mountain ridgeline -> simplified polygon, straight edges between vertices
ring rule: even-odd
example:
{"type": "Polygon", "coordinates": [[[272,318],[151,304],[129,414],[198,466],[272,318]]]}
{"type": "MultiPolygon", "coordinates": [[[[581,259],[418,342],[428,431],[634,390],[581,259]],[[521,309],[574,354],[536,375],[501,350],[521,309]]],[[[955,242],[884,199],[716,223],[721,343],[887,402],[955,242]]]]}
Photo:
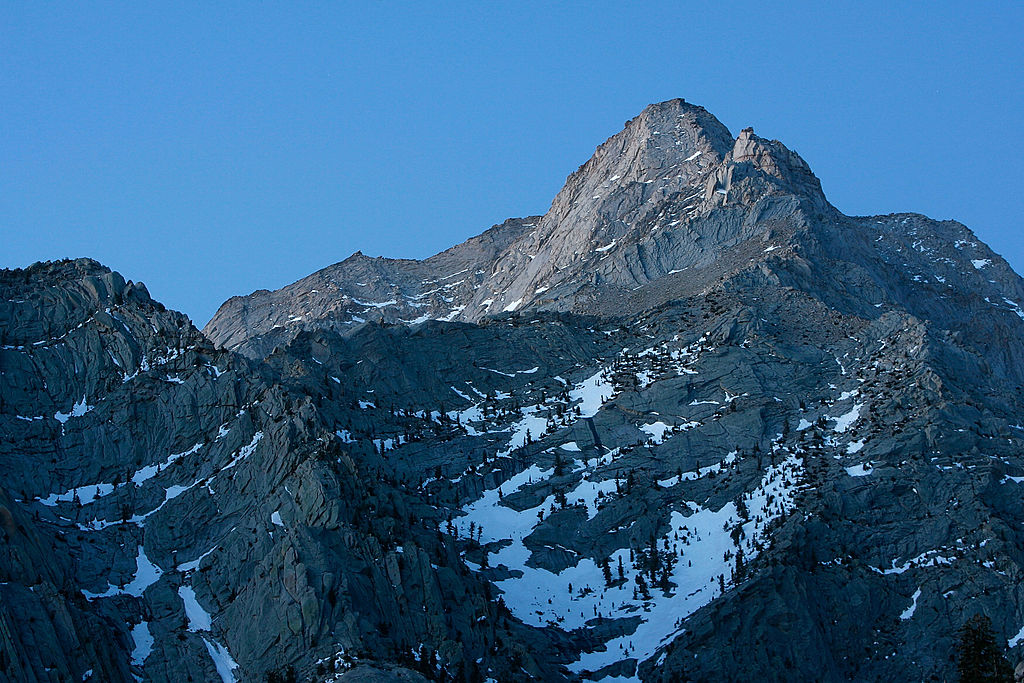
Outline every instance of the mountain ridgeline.
{"type": "Polygon", "coordinates": [[[965,226],[912,214],[847,217],[829,204],[808,165],[794,152],[747,129],[735,137],[704,108],[676,100],[646,107],[569,178],[545,215],[509,220],[422,262],[354,255],[284,288],[229,299],[202,331],[152,299],[145,288],[86,258],[0,272],[0,680],[18,681],[730,681],[954,680],[960,627],[982,614],[1012,665],[1024,658],[1024,281],[965,226]]]}

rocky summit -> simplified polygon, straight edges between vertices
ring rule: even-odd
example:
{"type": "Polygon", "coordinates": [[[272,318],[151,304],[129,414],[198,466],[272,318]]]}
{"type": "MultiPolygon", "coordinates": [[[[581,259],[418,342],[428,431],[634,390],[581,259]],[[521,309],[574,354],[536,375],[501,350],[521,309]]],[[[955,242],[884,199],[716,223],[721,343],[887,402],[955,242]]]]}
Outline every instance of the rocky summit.
{"type": "Polygon", "coordinates": [[[152,299],[145,288],[90,260],[50,262],[0,273],[0,681],[126,681],[930,681],[957,680],[957,633],[974,615],[985,615],[1012,666],[1024,653],[1024,281],[965,226],[912,214],[848,217],[829,204],[809,166],[793,151],[746,128],[736,137],[703,108],[676,100],[648,106],[571,175],[545,215],[509,220],[423,262],[353,255],[286,287],[229,299],[203,331],[152,299]]]}

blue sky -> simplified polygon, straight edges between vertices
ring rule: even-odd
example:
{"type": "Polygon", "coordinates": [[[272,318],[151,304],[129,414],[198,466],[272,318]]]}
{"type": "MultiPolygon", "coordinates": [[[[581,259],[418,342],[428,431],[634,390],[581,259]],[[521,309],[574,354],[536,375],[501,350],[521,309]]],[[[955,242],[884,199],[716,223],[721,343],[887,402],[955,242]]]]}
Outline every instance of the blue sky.
{"type": "Polygon", "coordinates": [[[1024,272],[1022,125],[1024,121],[1024,3],[763,3],[396,3],[348,3],[4,3],[0,15],[0,267],[24,266],[36,260],[88,255],[148,285],[154,296],[203,325],[226,297],[284,285],[354,252],[401,257],[426,257],[509,217],[543,213],[567,176],[648,103],[678,97],[706,106],[734,132],[751,124],[760,135],[780,139],[810,162],[832,203],[849,215],[911,211],[963,221],[1017,269],[1024,272]]]}

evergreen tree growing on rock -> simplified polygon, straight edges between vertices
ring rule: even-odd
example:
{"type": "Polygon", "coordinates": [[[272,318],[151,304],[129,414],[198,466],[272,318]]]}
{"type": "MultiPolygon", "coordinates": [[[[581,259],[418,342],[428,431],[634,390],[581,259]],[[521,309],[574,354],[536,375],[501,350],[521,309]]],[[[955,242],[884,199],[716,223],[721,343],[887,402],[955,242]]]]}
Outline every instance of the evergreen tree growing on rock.
{"type": "Polygon", "coordinates": [[[967,621],[960,629],[960,639],[957,646],[957,669],[961,683],[1013,683],[1012,669],[1001,649],[997,644],[990,620],[987,616],[978,614],[967,621]]]}

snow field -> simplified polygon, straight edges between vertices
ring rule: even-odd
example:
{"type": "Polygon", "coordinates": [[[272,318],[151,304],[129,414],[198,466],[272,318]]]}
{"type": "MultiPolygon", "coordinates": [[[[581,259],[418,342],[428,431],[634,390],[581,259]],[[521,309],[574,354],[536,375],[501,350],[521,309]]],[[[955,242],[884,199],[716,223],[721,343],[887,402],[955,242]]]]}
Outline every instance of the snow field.
{"type": "MultiPolygon", "coordinates": [[[[769,523],[792,510],[802,470],[802,459],[792,454],[766,471],[758,488],[745,496],[749,519],[741,522],[735,503],[730,502],[718,510],[705,509],[691,502],[669,513],[668,530],[657,542],[657,546],[679,555],[672,569],[668,593],[652,586],[649,600],[635,594],[637,575],[628,548],[620,548],[607,557],[615,584],[621,562],[624,582],[607,586],[600,564],[587,556],[558,573],[527,565],[532,553],[523,542],[556,507],[553,494],[534,507],[519,512],[503,504],[503,497],[551,477],[554,471],[534,465],[462,508],[465,515],[453,521],[461,536],[468,536],[472,527],[483,544],[505,542],[499,550],[488,554],[489,566],[505,565],[514,575],[497,583],[512,614],[526,623],[539,626],[556,625],[565,630],[585,628],[593,618],[620,618],[638,614],[643,620],[634,633],[607,642],[602,650],[584,654],[569,667],[576,672],[595,670],[629,656],[641,661],[654,655],[658,647],[677,632],[685,618],[721,594],[720,575],[728,587],[733,571],[732,555],[740,547],[747,559],[755,557],[769,523]],[[743,530],[737,545],[729,531],[741,523],[743,530]]],[[[583,503],[591,520],[597,514],[597,498],[616,492],[616,480],[591,481],[589,471],[566,496],[567,504],[583,503]]],[[[685,475],[687,480],[719,471],[737,457],[732,453],[722,462],[685,475]]]]}

